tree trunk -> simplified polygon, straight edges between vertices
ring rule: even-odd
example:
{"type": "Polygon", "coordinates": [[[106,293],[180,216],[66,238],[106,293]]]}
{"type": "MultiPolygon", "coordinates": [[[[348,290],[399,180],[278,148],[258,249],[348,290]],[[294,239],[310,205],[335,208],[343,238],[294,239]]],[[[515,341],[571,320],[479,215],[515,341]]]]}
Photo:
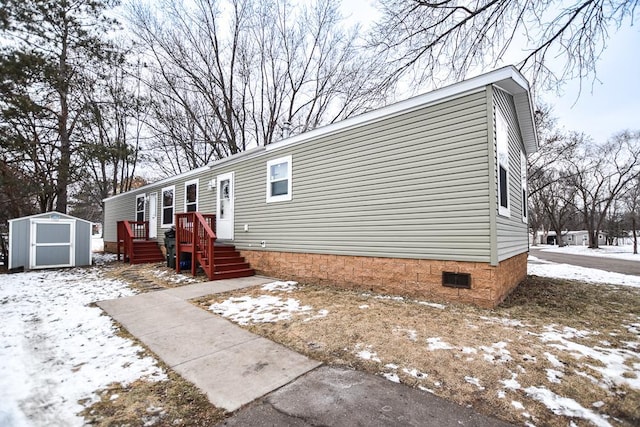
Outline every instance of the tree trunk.
{"type": "MultiPolygon", "coordinates": [[[[60,158],[57,170],[58,173],[56,191],[57,189],[56,211],[67,214],[68,196],[68,187],[70,179],[71,154],[70,139],[68,124],[69,118],[68,93],[69,85],[68,79],[67,48],[67,39],[68,35],[66,25],[63,26],[65,31],[63,35],[59,63],[57,89],[60,105],[60,111],[58,117],[58,130],[60,149],[60,158]]],[[[66,24],[66,15],[64,18],[66,24]]]]}
{"type": "Polygon", "coordinates": [[[637,229],[636,218],[634,213],[632,216],[632,223],[633,243],[633,254],[638,254],[638,244],[637,229]]]}

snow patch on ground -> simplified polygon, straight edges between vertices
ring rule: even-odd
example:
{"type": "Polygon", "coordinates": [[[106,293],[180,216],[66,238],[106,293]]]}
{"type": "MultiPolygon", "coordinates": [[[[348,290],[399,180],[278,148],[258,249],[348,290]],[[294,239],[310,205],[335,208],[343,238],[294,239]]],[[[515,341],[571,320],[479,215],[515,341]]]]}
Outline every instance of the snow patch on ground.
{"type": "Polygon", "coordinates": [[[556,325],[547,325],[545,328],[546,332],[539,335],[541,341],[550,347],[567,352],[577,359],[589,358],[599,362],[598,366],[588,364],[587,366],[602,375],[606,386],[626,384],[635,389],[640,389],[640,381],[639,372],[627,364],[627,360],[635,360],[638,356],[637,352],[625,349],[584,345],[570,340],[573,339],[579,339],[594,334],[593,332],[564,327],[562,330],[556,329],[556,325]]]}
{"type": "Polygon", "coordinates": [[[358,344],[356,346],[356,357],[365,360],[369,360],[375,362],[381,363],[381,359],[378,357],[376,352],[372,351],[372,346],[368,345],[358,344]]]}
{"type": "Polygon", "coordinates": [[[612,425],[603,417],[589,409],[583,407],[579,403],[572,399],[560,396],[547,389],[548,388],[531,386],[524,389],[525,393],[534,399],[542,403],[550,409],[554,414],[585,419],[599,427],[608,427],[612,425]]]}
{"type": "Polygon", "coordinates": [[[153,275],[158,278],[169,281],[173,283],[179,284],[184,283],[194,283],[199,281],[191,277],[178,273],[172,272],[174,271],[170,272],[166,270],[158,270],[153,272],[153,275]]]}
{"type": "Polygon", "coordinates": [[[423,379],[428,377],[428,374],[425,373],[418,370],[414,368],[410,369],[406,368],[401,369],[404,373],[417,379],[423,379]]]}
{"type": "Polygon", "coordinates": [[[567,264],[560,264],[543,261],[529,254],[529,261],[534,261],[528,263],[528,274],[538,276],[583,281],[587,283],[600,284],[617,285],[633,287],[640,287],[640,276],[628,275],[596,269],[576,266],[567,264]]]}
{"type": "Polygon", "coordinates": [[[318,310],[317,314],[314,315],[310,317],[304,319],[303,321],[306,322],[310,321],[327,317],[327,316],[329,313],[329,311],[325,309],[320,309],[322,310],[318,310]]]}
{"type": "Polygon", "coordinates": [[[395,383],[400,383],[400,379],[396,373],[383,373],[382,376],[388,380],[395,383]]]}
{"type": "Polygon", "coordinates": [[[454,349],[455,347],[448,343],[443,341],[440,337],[433,337],[427,339],[427,349],[431,351],[438,350],[445,350],[454,349]]]}
{"type": "Polygon", "coordinates": [[[301,306],[299,301],[293,298],[283,299],[275,296],[265,295],[261,295],[257,297],[246,296],[240,297],[232,297],[220,303],[213,304],[208,308],[213,312],[231,320],[241,325],[247,325],[250,323],[271,323],[291,319],[293,313],[307,312],[313,309],[311,306],[301,306]]]}
{"type": "Polygon", "coordinates": [[[265,291],[280,292],[290,292],[298,288],[297,287],[298,283],[294,281],[285,281],[287,282],[279,281],[265,284],[260,288],[265,291]]]}
{"type": "Polygon", "coordinates": [[[408,329],[397,327],[395,327],[392,331],[394,335],[402,335],[406,337],[409,341],[416,342],[418,338],[418,336],[417,331],[412,329],[408,329]]]}
{"type": "Polygon", "coordinates": [[[466,382],[475,386],[480,390],[485,390],[485,386],[484,388],[480,383],[480,380],[477,378],[469,376],[465,376],[464,378],[465,382],[466,382]]]}
{"type": "Polygon", "coordinates": [[[43,270],[0,276],[0,343],[0,426],[49,425],[81,426],[85,421],[77,415],[83,408],[77,401],[87,399],[90,403],[98,399],[95,392],[113,383],[127,384],[143,377],[155,380],[167,378],[153,358],[139,356],[144,349],[116,335],[116,327],[110,318],[104,315],[101,309],[90,304],[97,301],[132,295],[133,293],[124,282],[103,278],[99,268],[76,268],[62,270],[43,270]]]}
{"type": "Polygon", "coordinates": [[[555,246],[542,249],[543,252],[551,252],[568,254],[586,256],[621,259],[635,261],[640,262],[640,254],[633,254],[633,245],[609,246],[602,246],[597,249],[591,249],[586,246],[571,245],[562,247],[555,246]]]}
{"type": "Polygon", "coordinates": [[[493,317],[479,316],[479,318],[483,320],[487,323],[501,324],[505,326],[512,327],[526,327],[531,325],[524,324],[521,320],[506,318],[493,317]]]}
{"type": "Polygon", "coordinates": [[[512,360],[511,353],[506,349],[507,343],[505,342],[498,342],[493,344],[490,346],[480,346],[480,349],[485,352],[483,356],[486,361],[493,363],[504,363],[512,360]]]}
{"type": "Polygon", "coordinates": [[[416,301],[417,304],[426,306],[439,309],[445,309],[446,307],[446,306],[442,304],[429,302],[423,301],[416,301]]]}

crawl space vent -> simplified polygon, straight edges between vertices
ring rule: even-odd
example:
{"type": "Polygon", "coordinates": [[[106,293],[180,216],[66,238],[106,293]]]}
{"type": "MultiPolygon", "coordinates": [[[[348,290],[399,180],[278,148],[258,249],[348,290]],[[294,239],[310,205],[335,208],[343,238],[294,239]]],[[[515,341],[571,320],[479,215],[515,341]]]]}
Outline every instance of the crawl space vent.
{"type": "Polygon", "coordinates": [[[442,279],[442,283],[444,287],[462,288],[471,289],[471,273],[461,273],[447,272],[443,272],[442,279]]]}

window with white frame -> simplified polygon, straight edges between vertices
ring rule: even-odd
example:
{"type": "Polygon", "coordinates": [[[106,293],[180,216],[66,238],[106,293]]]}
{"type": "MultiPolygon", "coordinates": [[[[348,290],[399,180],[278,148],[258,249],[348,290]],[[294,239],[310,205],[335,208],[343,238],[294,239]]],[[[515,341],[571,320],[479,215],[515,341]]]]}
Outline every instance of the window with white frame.
{"type": "Polygon", "coordinates": [[[184,212],[194,212],[198,210],[198,179],[192,180],[185,183],[185,191],[184,212]]]}
{"type": "Polygon", "coordinates": [[[527,223],[528,208],[527,203],[528,192],[527,185],[527,162],[525,153],[521,151],[521,182],[522,204],[522,222],[527,223]]]}
{"type": "Polygon", "coordinates": [[[175,199],[175,186],[162,188],[162,227],[170,227],[173,223],[174,219],[175,199]]]}
{"type": "Polygon", "coordinates": [[[141,222],[145,220],[145,196],[146,195],[142,194],[136,196],[136,210],[135,215],[136,221],[141,222]]]}
{"type": "Polygon", "coordinates": [[[500,111],[496,109],[496,140],[498,167],[498,189],[499,215],[510,217],[509,177],[509,161],[508,138],[508,128],[506,120],[500,111]]]}
{"type": "Polygon", "coordinates": [[[267,164],[267,174],[266,203],[274,202],[287,201],[292,200],[292,155],[268,161],[267,164]]]}

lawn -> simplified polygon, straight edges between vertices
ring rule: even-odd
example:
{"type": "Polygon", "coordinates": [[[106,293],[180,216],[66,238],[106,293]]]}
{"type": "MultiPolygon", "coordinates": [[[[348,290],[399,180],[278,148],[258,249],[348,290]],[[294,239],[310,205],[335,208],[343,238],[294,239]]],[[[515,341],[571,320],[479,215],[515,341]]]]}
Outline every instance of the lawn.
{"type": "MultiPolygon", "coordinates": [[[[498,309],[490,310],[435,301],[425,301],[284,282],[199,299],[193,302],[246,328],[325,363],[367,371],[521,425],[640,425],[640,276],[620,276],[533,261],[528,279],[498,309]],[[559,274],[560,270],[589,278],[604,277],[618,286],[542,277],[559,274]]],[[[92,303],[96,301],[192,283],[195,279],[177,274],[159,264],[130,266],[97,256],[100,266],[0,275],[0,339],[0,425],[202,425],[214,425],[227,415],[212,406],[201,392],[172,371],[92,303]]]]}
{"type": "Polygon", "coordinates": [[[403,383],[517,424],[548,425],[638,425],[640,421],[640,288],[586,284],[582,282],[530,276],[498,309],[489,310],[455,304],[445,304],[286,282],[202,298],[195,302],[203,308],[226,317],[249,330],[330,365],[346,366],[383,376],[390,381],[403,383]]]}

